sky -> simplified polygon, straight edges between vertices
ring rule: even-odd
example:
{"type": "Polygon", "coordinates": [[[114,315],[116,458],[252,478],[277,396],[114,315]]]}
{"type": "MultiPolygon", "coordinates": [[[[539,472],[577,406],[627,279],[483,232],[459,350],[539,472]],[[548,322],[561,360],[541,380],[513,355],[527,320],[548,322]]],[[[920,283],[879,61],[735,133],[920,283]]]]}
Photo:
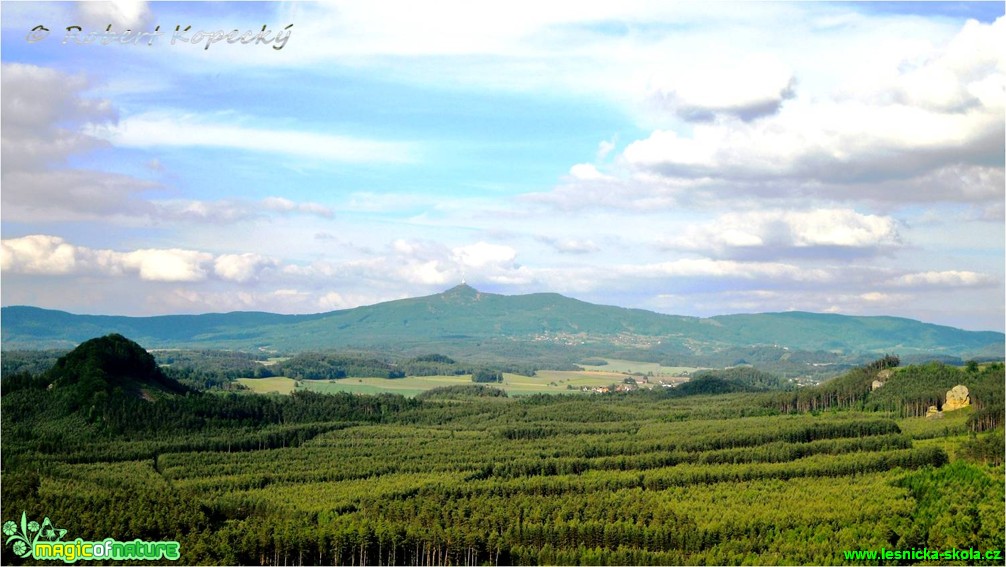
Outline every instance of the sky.
{"type": "Polygon", "coordinates": [[[691,316],[796,310],[861,315],[891,315],[975,330],[1004,330],[1006,26],[1003,3],[952,2],[405,2],[380,0],[363,2],[105,2],[0,4],[2,139],[0,162],[0,299],[3,305],[31,305],[79,313],[133,315],[247,311],[314,313],[437,293],[464,281],[482,291],[506,294],[556,292],[586,301],[691,316]]]}

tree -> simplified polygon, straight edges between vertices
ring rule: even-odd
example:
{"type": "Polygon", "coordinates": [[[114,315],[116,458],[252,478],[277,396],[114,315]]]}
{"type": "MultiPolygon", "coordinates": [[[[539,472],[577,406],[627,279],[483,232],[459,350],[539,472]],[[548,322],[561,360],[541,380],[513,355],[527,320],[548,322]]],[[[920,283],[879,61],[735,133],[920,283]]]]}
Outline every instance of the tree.
{"type": "Polygon", "coordinates": [[[503,376],[501,372],[495,370],[485,369],[479,369],[472,374],[472,382],[479,383],[499,383],[503,382],[503,376]]]}

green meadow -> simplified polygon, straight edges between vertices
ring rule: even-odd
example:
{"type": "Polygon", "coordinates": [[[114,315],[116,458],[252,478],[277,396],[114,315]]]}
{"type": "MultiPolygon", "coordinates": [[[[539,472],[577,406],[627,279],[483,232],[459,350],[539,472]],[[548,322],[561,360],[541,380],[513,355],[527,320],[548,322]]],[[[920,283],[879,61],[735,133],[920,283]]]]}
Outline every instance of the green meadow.
{"type": "MultiPolygon", "coordinates": [[[[503,372],[504,382],[492,385],[516,396],[535,394],[565,394],[583,392],[584,388],[590,389],[622,384],[627,378],[645,375],[649,384],[642,387],[657,387],[661,381],[669,384],[687,381],[690,374],[701,369],[693,367],[667,367],[660,364],[620,359],[604,359],[609,364],[601,366],[584,366],[584,370],[538,370],[534,376],[503,372]]],[[[347,392],[361,394],[391,393],[411,397],[438,387],[472,384],[470,374],[458,375],[407,376],[403,378],[363,377],[351,377],[335,379],[297,380],[289,377],[241,378],[236,381],[257,394],[289,394],[299,389],[323,393],[347,392]]]]}

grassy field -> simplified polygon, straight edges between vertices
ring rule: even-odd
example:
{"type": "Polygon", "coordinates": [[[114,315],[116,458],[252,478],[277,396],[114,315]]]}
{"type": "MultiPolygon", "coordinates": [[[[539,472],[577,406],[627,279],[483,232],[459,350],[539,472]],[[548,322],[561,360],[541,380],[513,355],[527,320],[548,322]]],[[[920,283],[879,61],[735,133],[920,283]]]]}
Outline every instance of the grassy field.
{"type": "Polygon", "coordinates": [[[627,373],[639,372],[645,374],[651,373],[656,377],[668,377],[685,376],[701,369],[693,367],[668,367],[655,363],[610,358],[605,360],[609,363],[607,365],[595,367],[583,366],[588,369],[595,369],[606,372],[627,373]]]}
{"type": "MultiPolygon", "coordinates": [[[[307,390],[325,393],[346,392],[366,394],[395,393],[410,397],[437,387],[468,384],[472,383],[469,375],[434,376],[413,376],[397,379],[375,378],[348,378],[336,380],[303,380],[300,387],[307,390]]],[[[539,393],[580,393],[584,387],[591,388],[621,383],[627,377],[624,373],[605,371],[540,371],[534,377],[505,373],[503,384],[492,384],[504,390],[510,395],[527,395],[539,393]]],[[[259,379],[241,379],[237,381],[257,393],[271,393],[290,394],[296,387],[296,381],[285,376],[259,379]]]]}
{"type": "Polygon", "coordinates": [[[336,380],[303,380],[303,387],[308,390],[326,393],[345,392],[370,394],[391,393],[412,397],[420,393],[437,387],[471,383],[469,376],[427,376],[423,377],[409,377],[397,379],[375,378],[348,378],[336,380]]]}
{"type": "MultiPolygon", "coordinates": [[[[394,393],[410,396],[435,388],[445,386],[473,384],[469,375],[435,376],[409,377],[398,379],[370,378],[350,378],[331,381],[303,381],[304,387],[309,390],[328,393],[343,391],[359,393],[394,393]]],[[[578,392],[583,385],[606,385],[615,381],[613,377],[579,376],[584,373],[564,372],[541,372],[539,376],[531,377],[505,373],[503,384],[490,384],[504,390],[510,395],[528,395],[538,393],[565,393],[578,392]],[[574,390],[566,389],[567,384],[573,384],[574,390]]]]}
{"type": "Polygon", "coordinates": [[[295,388],[296,383],[293,379],[282,377],[272,377],[268,378],[241,378],[236,381],[256,393],[265,394],[273,393],[286,394],[290,394],[295,388]]]}

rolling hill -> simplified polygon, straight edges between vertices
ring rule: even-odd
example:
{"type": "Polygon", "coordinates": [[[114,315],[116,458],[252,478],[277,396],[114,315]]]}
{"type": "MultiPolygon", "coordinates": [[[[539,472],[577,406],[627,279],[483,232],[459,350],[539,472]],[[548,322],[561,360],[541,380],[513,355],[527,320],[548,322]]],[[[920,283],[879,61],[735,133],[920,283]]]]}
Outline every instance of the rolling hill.
{"type": "Polygon", "coordinates": [[[215,348],[288,352],[333,349],[369,349],[449,352],[454,348],[520,353],[552,351],[576,351],[577,355],[630,350],[690,355],[742,348],[760,347],[798,351],[827,351],[845,355],[893,352],[904,354],[922,353],[961,357],[1003,357],[1004,339],[1003,333],[966,331],[897,317],[863,317],[797,312],[732,315],[701,318],[660,314],[643,310],[597,305],[551,293],[508,296],[481,292],[462,284],[439,294],[311,315],[283,315],[257,312],[141,317],[78,315],[33,307],[15,306],[2,308],[2,340],[4,349],[70,348],[92,337],[114,333],[125,335],[148,348],[215,348]]]}

